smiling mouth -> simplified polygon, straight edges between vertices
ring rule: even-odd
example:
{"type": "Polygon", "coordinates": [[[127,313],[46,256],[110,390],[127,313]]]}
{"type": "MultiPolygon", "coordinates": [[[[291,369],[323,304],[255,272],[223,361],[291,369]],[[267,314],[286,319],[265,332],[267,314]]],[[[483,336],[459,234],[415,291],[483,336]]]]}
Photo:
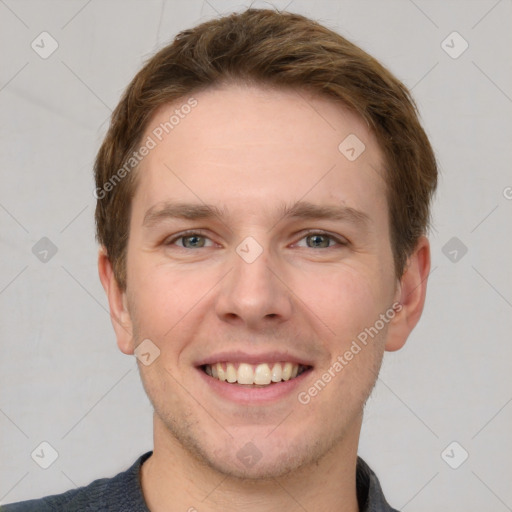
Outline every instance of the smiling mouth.
{"type": "Polygon", "coordinates": [[[221,362],[213,364],[205,364],[200,367],[206,374],[215,379],[232,384],[254,387],[264,387],[294,379],[313,367],[289,362],[265,363],[256,364],[242,363],[221,362]]]}

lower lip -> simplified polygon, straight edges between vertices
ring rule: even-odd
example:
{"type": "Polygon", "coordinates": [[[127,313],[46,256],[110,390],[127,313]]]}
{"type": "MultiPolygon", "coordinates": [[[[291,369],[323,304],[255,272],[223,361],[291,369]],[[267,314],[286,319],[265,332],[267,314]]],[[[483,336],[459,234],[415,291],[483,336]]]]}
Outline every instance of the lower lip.
{"type": "Polygon", "coordinates": [[[301,385],[311,372],[312,367],[305,371],[300,375],[287,381],[283,381],[263,387],[250,387],[243,385],[229,383],[225,381],[221,381],[206,374],[201,368],[197,368],[202,378],[215,393],[228,400],[242,404],[267,403],[277,401],[286,397],[291,394],[301,385]]]}

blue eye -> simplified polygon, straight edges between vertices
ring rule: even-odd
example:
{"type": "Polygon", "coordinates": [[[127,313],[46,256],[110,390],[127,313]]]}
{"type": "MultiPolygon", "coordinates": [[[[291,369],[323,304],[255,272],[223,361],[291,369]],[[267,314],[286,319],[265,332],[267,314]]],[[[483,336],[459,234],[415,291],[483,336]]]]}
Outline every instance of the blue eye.
{"type": "MultiPolygon", "coordinates": [[[[343,245],[347,245],[347,242],[326,233],[320,232],[312,232],[307,235],[300,240],[306,240],[306,248],[329,248],[336,244],[343,245]]],[[[302,245],[296,244],[300,246],[302,245]]]]}
{"type": "Polygon", "coordinates": [[[330,242],[334,239],[333,238],[327,235],[321,234],[315,234],[313,235],[309,235],[305,238],[310,241],[313,245],[314,248],[325,248],[330,246],[330,242]]]}
{"type": "Polygon", "coordinates": [[[180,237],[181,240],[183,240],[183,246],[187,248],[187,244],[186,241],[190,242],[189,243],[188,247],[193,247],[195,248],[200,247],[204,247],[205,243],[205,238],[200,235],[189,235],[191,236],[180,237]]]}
{"type": "Polygon", "coordinates": [[[198,232],[191,232],[193,231],[184,233],[165,242],[165,245],[173,245],[175,244],[182,248],[188,249],[199,248],[207,247],[213,244],[207,245],[206,244],[209,239],[205,236],[198,232]],[[180,240],[183,242],[180,245],[175,243],[180,240]]]}
{"type": "MultiPolygon", "coordinates": [[[[188,231],[163,242],[165,246],[176,245],[181,248],[188,249],[198,249],[207,247],[211,247],[215,244],[211,240],[200,232],[196,231],[188,231]],[[181,241],[180,244],[176,242],[181,241]]],[[[301,238],[297,246],[315,249],[325,249],[330,248],[337,244],[343,246],[347,245],[347,242],[341,239],[329,234],[321,232],[310,232],[310,233],[301,238]],[[305,239],[306,244],[300,244],[305,239]]]]}

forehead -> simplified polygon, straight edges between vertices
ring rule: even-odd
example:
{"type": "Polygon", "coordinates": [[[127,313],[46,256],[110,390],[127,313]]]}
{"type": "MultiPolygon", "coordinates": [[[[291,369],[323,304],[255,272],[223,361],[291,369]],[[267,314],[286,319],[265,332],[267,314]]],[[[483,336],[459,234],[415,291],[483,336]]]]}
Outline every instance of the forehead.
{"type": "Polygon", "coordinates": [[[229,209],[259,213],[262,204],[289,202],[303,198],[313,202],[333,201],[354,208],[381,209],[380,216],[386,211],[384,173],[381,153],[375,138],[361,118],[332,100],[303,91],[264,88],[259,86],[230,85],[202,91],[171,104],[164,105],[155,112],[145,132],[144,139],[151,138],[155,145],[139,166],[136,202],[149,208],[160,202],[172,200],[218,203],[229,209]]]}

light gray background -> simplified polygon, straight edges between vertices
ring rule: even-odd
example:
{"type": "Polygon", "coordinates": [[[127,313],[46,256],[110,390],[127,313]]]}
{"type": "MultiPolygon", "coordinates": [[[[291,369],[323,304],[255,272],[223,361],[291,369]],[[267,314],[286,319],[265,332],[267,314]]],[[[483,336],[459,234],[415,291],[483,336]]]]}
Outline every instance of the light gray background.
{"type": "MultiPolygon", "coordinates": [[[[0,0],[1,230],[0,321],[0,504],[64,491],[125,469],[142,453],[152,448],[152,410],[143,392],[134,359],[118,352],[108,313],[108,305],[97,275],[93,217],[94,207],[92,165],[111,113],[125,87],[145,59],[182,30],[212,17],[248,6],[249,2],[219,1],[46,1],[0,0]],[[58,459],[45,471],[32,460],[31,453],[45,440],[58,451],[58,459]],[[48,31],[60,46],[48,59],[42,59],[30,46],[42,31],[48,31]],[[33,255],[32,247],[46,235],[59,250],[46,264],[33,255]]],[[[376,471],[390,504],[406,511],[512,511],[511,465],[512,383],[510,376],[512,314],[511,230],[512,218],[512,157],[512,4],[510,0],[430,1],[274,1],[277,8],[305,14],[340,32],[379,59],[412,89],[440,163],[441,173],[431,238],[433,262],[424,316],[402,351],[386,354],[379,381],[367,406],[359,452],[376,471]],[[470,46],[456,59],[446,53],[441,43],[456,30],[470,46]],[[467,253],[454,262],[441,250],[453,236],[467,247],[467,253]],[[452,469],[440,455],[453,440],[462,446],[448,452],[454,462],[466,450],[470,457],[457,469],[452,469]]],[[[453,51],[461,48],[461,41],[447,39],[453,51]]],[[[254,7],[269,7],[267,2],[253,2],[254,7]]]]}

